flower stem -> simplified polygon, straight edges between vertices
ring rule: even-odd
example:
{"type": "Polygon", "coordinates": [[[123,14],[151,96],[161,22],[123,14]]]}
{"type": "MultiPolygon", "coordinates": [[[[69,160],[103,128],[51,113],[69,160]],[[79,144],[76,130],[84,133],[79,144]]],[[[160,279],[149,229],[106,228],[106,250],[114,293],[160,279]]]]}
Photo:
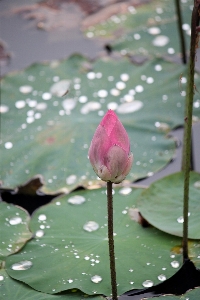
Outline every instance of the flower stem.
{"type": "Polygon", "coordinates": [[[112,298],[113,300],[117,300],[117,290],[116,277],[115,258],[114,248],[113,229],[113,205],[112,186],[112,182],[107,182],[107,202],[108,220],[108,239],[109,249],[110,267],[111,280],[112,294],[112,298]]]}
{"type": "Polygon", "coordinates": [[[184,218],[183,229],[183,261],[188,260],[188,218],[189,196],[189,183],[191,164],[191,139],[192,123],[193,101],[193,97],[195,88],[194,81],[194,72],[195,64],[196,50],[198,42],[198,33],[196,29],[198,25],[199,21],[199,16],[198,12],[199,6],[198,2],[195,0],[194,2],[194,6],[192,14],[191,25],[191,32],[190,55],[188,79],[187,89],[185,118],[184,137],[183,154],[182,169],[184,172],[184,203],[183,214],[184,218]]]}
{"type": "Polygon", "coordinates": [[[180,4],[180,0],[175,0],[176,12],[177,12],[178,20],[178,28],[180,36],[180,42],[181,46],[182,58],[183,64],[186,64],[187,61],[186,54],[185,40],[183,31],[182,26],[182,18],[180,4]]]}

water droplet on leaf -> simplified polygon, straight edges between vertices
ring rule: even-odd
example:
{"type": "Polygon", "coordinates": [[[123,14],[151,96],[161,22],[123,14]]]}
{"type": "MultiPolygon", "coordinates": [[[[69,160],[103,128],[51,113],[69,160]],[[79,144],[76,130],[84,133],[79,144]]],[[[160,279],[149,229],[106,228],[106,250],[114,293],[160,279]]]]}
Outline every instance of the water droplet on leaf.
{"type": "Polygon", "coordinates": [[[108,93],[106,90],[99,90],[97,93],[98,97],[103,98],[107,97],[108,93]]]}
{"type": "Polygon", "coordinates": [[[74,184],[76,182],[77,178],[77,176],[73,174],[73,175],[68,176],[66,179],[66,183],[69,185],[74,184]]]}
{"type": "Polygon", "coordinates": [[[155,38],[152,42],[153,45],[157,47],[161,47],[165,46],[169,43],[169,39],[168,37],[163,35],[160,35],[156,37],[155,38]]]}
{"type": "Polygon", "coordinates": [[[195,188],[200,189],[200,181],[196,181],[194,184],[194,186],[195,188]]]}
{"type": "Polygon", "coordinates": [[[11,149],[13,146],[14,145],[10,142],[6,142],[4,145],[5,148],[7,149],[11,149]]]}
{"type": "Polygon", "coordinates": [[[19,217],[14,217],[9,220],[10,225],[17,225],[21,223],[22,221],[23,220],[19,217]]]}
{"type": "Polygon", "coordinates": [[[98,275],[95,275],[91,277],[91,281],[94,283],[100,283],[102,281],[102,277],[98,275]]]}
{"type": "Polygon", "coordinates": [[[27,270],[31,268],[32,264],[32,262],[30,261],[24,260],[26,261],[23,261],[13,264],[11,267],[12,270],[16,270],[20,271],[23,270],[27,270]]]}
{"type": "Polygon", "coordinates": [[[97,230],[98,228],[99,230],[99,224],[94,221],[90,221],[88,222],[85,224],[84,224],[83,228],[85,231],[92,232],[97,230]]]}
{"type": "Polygon", "coordinates": [[[68,203],[75,205],[79,205],[85,202],[86,201],[84,197],[79,195],[75,195],[73,196],[68,199],[68,203]]]}
{"type": "Polygon", "coordinates": [[[173,261],[172,260],[171,265],[173,268],[178,268],[180,264],[179,263],[178,261],[173,261]]]}
{"type": "Polygon", "coordinates": [[[161,31],[159,27],[152,27],[148,28],[148,33],[152,35],[155,35],[160,34],[161,31]]]}
{"type": "Polygon", "coordinates": [[[3,105],[0,105],[0,113],[5,113],[9,111],[9,107],[5,105],[1,104],[3,105]]]}
{"type": "Polygon", "coordinates": [[[181,216],[177,218],[177,222],[180,223],[184,223],[184,219],[183,216],[181,216]]]}
{"type": "Polygon", "coordinates": [[[91,101],[87,103],[83,106],[82,107],[80,111],[82,114],[86,114],[90,112],[91,111],[95,111],[101,108],[101,104],[99,102],[91,101]]]}
{"type": "Polygon", "coordinates": [[[159,280],[161,281],[165,281],[166,280],[166,276],[164,274],[160,274],[158,277],[159,280]]]}
{"type": "Polygon", "coordinates": [[[130,187],[124,187],[119,190],[119,194],[124,195],[128,195],[132,192],[132,188],[130,187]]]}
{"type": "Polygon", "coordinates": [[[38,220],[41,221],[45,221],[47,219],[46,215],[42,214],[38,216],[38,220]]]}
{"type": "Polygon", "coordinates": [[[19,90],[20,92],[24,94],[28,94],[29,93],[33,90],[32,86],[26,85],[22,86],[19,88],[19,90]]]}
{"type": "Polygon", "coordinates": [[[153,285],[153,281],[149,280],[144,281],[142,284],[144,287],[152,287],[153,285]]]}
{"type": "Polygon", "coordinates": [[[37,232],[36,230],[35,236],[38,237],[43,237],[44,235],[44,231],[42,230],[38,230],[37,232]]]}
{"type": "Polygon", "coordinates": [[[124,103],[118,106],[117,111],[118,113],[125,114],[134,112],[139,110],[143,107],[143,103],[141,101],[137,100],[134,101],[129,103],[124,103]]]}

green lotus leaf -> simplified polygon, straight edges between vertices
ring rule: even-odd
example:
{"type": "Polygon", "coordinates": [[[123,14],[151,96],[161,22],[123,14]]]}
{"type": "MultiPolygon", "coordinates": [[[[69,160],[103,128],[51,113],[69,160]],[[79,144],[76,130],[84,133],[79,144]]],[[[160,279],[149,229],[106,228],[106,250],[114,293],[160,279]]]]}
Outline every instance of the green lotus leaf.
{"type": "MultiPolygon", "coordinates": [[[[158,300],[195,300],[199,299],[200,295],[200,288],[196,288],[194,289],[189,291],[183,295],[179,296],[172,295],[168,295],[157,297],[155,298],[158,300]]],[[[149,297],[148,299],[150,299],[149,297]]]]}
{"type": "MultiPolygon", "coordinates": [[[[1,156],[1,178],[4,187],[12,188],[20,185],[37,174],[44,176],[45,182],[44,191],[53,192],[65,188],[69,191],[80,185],[87,185],[92,181],[96,182],[96,177],[87,158],[89,145],[96,128],[107,110],[114,109],[128,132],[131,142],[131,147],[135,160],[135,165],[126,180],[134,180],[147,176],[163,168],[173,158],[175,145],[174,141],[166,138],[166,133],[176,126],[183,124],[184,116],[184,98],[186,75],[186,67],[170,63],[160,59],[156,59],[141,66],[134,66],[125,58],[118,61],[108,58],[100,59],[92,63],[82,56],[75,55],[61,62],[53,62],[49,64],[35,64],[22,72],[8,75],[1,82],[1,100],[2,104],[1,115],[1,135],[2,139],[1,156]],[[179,79],[182,73],[182,82],[180,95],[179,79]]],[[[195,95],[194,115],[198,117],[200,113],[199,101],[195,95]]],[[[196,73],[196,85],[199,81],[199,75],[196,73]]]]}
{"type": "Polygon", "coordinates": [[[51,295],[39,292],[20,282],[12,279],[6,272],[4,269],[0,269],[0,286],[1,300],[6,300],[10,299],[15,300],[25,300],[29,299],[34,300],[67,300],[65,299],[74,300],[80,300],[84,298],[86,298],[90,300],[101,300],[105,299],[101,296],[89,296],[75,289],[73,289],[61,295],[51,295]]]}
{"type": "MultiPolygon", "coordinates": [[[[147,189],[143,192],[138,202],[138,207],[143,217],[151,224],[157,228],[165,232],[178,236],[183,236],[183,201],[184,179],[184,174],[181,172],[179,172],[165,177],[155,182],[147,189]]],[[[189,188],[190,192],[189,198],[188,233],[189,238],[194,239],[200,239],[200,221],[199,217],[200,211],[200,204],[199,200],[200,196],[200,174],[195,172],[191,172],[190,177],[190,184],[189,188]]]]}
{"type": "Polygon", "coordinates": [[[0,257],[2,260],[7,256],[16,252],[19,251],[32,236],[32,234],[28,229],[30,218],[26,211],[22,209],[11,204],[8,204],[4,202],[0,202],[0,234],[1,238],[0,249],[0,257]]]}
{"type": "MultiPolygon", "coordinates": [[[[6,261],[6,270],[11,277],[27,284],[39,291],[52,294],[69,289],[76,288],[87,294],[101,294],[109,296],[111,294],[109,264],[107,232],[107,217],[106,192],[105,189],[78,191],[56,199],[52,203],[38,209],[33,215],[30,226],[36,237],[28,243],[20,253],[8,257],[6,261]]],[[[115,249],[118,290],[119,295],[131,289],[143,288],[160,282],[170,277],[179,269],[182,259],[181,254],[172,251],[174,247],[181,244],[181,239],[164,233],[152,227],[144,228],[136,222],[132,221],[129,215],[129,209],[135,207],[136,200],[141,193],[141,189],[132,189],[128,187],[114,189],[114,221],[115,249]]]]}

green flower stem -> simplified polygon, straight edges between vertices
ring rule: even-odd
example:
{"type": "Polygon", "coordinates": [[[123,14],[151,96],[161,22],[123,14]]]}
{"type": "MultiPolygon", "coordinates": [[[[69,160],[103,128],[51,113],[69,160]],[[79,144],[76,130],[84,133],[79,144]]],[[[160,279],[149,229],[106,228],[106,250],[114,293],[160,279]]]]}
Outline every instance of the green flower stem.
{"type": "Polygon", "coordinates": [[[181,49],[182,55],[182,60],[185,65],[187,61],[186,52],[185,42],[184,33],[182,27],[182,17],[181,13],[180,0],[175,0],[175,5],[178,18],[178,27],[180,38],[181,49]]]}
{"type": "Polygon", "coordinates": [[[183,259],[184,261],[188,259],[188,219],[189,197],[189,183],[191,164],[190,165],[191,157],[191,139],[192,123],[193,101],[194,89],[195,91],[194,84],[194,70],[195,66],[196,50],[198,42],[198,33],[196,29],[198,25],[199,21],[199,17],[198,10],[200,6],[197,1],[194,1],[194,6],[192,14],[191,25],[191,31],[190,54],[189,68],[188,81],[187,89],[186,104],[186,109],[184,135],[183,158],[182,164],[182,168],[184,172],[184,203],[183,214],[184,218],[183,229],[183,259]]]}
{"type": "Polygon", "coordinates": [[[112,182],[107,182],[107,201],[108,219],[108,240],[109,248],[110,266],[111,281],[112,293],[112,298],[113,300],[117,300],[117,290],[116,277],[115,258],[114,247],[113,228],[113,205],[112,186],[112,182]]]}

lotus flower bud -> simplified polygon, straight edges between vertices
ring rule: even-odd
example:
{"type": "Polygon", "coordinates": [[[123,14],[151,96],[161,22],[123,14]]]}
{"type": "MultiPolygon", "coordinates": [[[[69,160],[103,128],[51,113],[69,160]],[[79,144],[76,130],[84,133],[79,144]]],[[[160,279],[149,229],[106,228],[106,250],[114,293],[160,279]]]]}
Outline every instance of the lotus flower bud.
{"type": "Polygon", "coordinates": [[[130,171],[133,161],[133,155],[130,151],[130,143],[128,135],[125,129],[120,121],[116,115],[112,110],[109,110],[103,118],[96,130],[91,143],[89,150],[89,159],[94,170],[97,175],[104,181],[109,181],[114,183],[118,183],[122,182],[130,171]]]}

